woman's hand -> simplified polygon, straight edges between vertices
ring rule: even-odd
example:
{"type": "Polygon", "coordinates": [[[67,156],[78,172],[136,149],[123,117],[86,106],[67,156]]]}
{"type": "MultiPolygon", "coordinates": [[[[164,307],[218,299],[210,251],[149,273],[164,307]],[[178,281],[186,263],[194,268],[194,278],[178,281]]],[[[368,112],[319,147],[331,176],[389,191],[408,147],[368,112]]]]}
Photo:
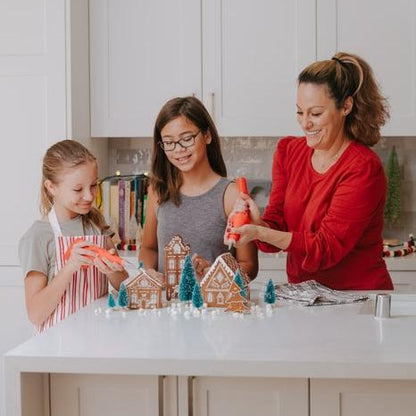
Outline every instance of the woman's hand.
{"type": "Polygon", "coordinates": [[[250,220],[251,224],[259,225],[262,224],[261,214],[259,209],[257,205],[254,201],[249,195],[241,193],[239,198],[237,199],[233,209],[233,212],[248,210],[250,214],[250,220]]]}
{"type": "Polygon", "coordinates": [[[209,268],[211,265],[211,263],[201,256],[196,253],[192,256],[192,260],[193,264],[197,277],[198,281],[201,281],[206,272],[209,268]]]}
{"type": "Polygon", "coordinates": [[[71,253],[66,265],[72,272],[76,272],[78,270],[83,266],[89,266],[94,264],[94,260],[97,256],[95,252],[88,249],[87,247],[92,245],[92,243],[84,240],[85,241],[81,241],[74,243],[71,247],[71,253]]]}
{"type": "MultiPolygon", "coordinates": [[[[100,256],[96,256],[94,259],[93,264],[103,273],[107,275],[115,272],[119,272],[124,270],[123,266],[116,262],[112,262],[112,261],[105,257],[100,256]]],[[[114,255],[116,254],[116,249],[112,248],[107,251],[111,254],[114,255]]]]}
{"type": "Polygon", "coordinates": [[[230,242],[236,247],[240,247],[245,245],[250,242],[258,239],[258,230],[261,227],[253,224],[249,224],[239,227],[226,229],[230,231],[224,235],[224,244],[228,246],[230,242]],[[239,238],[238,241],[231,240],[227,239],[229,234],[238,234],[239,238]]]}
{"type": "Polygon", "coordinates": [[[227,226],[226,230],[224,234],[224,244],[229,246],[231,245],[235,245],[235,241],[229,239],[230,234],[239,234],[239,230],[245,226],[237,227],[232,228],[232,218],[236,213],[245,211],[249,212],[250,221],[250,225],[254,226],[244,231],[245,237],[241,243],[241,236],[238,243],[239,247],[240,246],[256,239],[254,235],[256,231],[255,225],[263,225],[263,221],[261,220],[261,216],[260,211],[256,204],[250,196],[245,194],[241,193],[239,198],[236,199],[234,206],[232,211],[228,217],[227,226]]]}

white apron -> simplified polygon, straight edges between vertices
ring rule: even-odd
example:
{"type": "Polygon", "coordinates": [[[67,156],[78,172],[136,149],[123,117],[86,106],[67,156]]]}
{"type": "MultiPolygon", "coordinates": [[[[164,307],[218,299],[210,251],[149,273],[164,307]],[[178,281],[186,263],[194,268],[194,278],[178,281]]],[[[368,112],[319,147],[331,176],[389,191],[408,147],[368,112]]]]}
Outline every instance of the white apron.
{"type": "MultiPolygon", "coordinates": [[[[74,273],[68,287],[62,296],[59,303],[56,308],[43,324],[38,326],[39,333],[52,326],[93,301],[105,295],[108,291],[108,285],[106,275],[99,271],[96,266],[91,266],[87,267],[83,267],[74,273]]],[[[56,255],[55,266],[55,276],[66,263],[64,256],[69,247],[75,240],[80,238],[93,243],[102,248],[106,248],[106,236],[100,235],[78,236],[63,236],[56,215],[55,210],[52,208],[48,215],[48,218],[55,236],[56,255]]]]}

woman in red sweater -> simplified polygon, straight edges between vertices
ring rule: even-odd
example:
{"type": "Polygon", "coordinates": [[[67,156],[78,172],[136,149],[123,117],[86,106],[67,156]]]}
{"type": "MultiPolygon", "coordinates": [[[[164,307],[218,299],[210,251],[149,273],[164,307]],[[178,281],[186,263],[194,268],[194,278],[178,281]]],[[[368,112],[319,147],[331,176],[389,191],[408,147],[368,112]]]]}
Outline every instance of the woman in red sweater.
{"type": "Polygon", "coordinates": [[[385,99],[381,96],[369,65],[359,56],[338,52],[331,60],[316,62],[304,69],[298,77],[297,114],[298,121],[304,132],[304,137],[285,137],[278,142],[273,161],[272,186],[268,205],[262,217],[252,199],[242,195],[235,205],[235,211],[249,207],[251,215],[251,224],[231,230],[240,234],[239,246],[255,239],[261,251],[274,252],[281,250],[287,251],[287,271],[289,282],[295,283],[313,279],[331,288],[348,290],[393,289],[392,282],[382,257],[382,240],[383,218],[386,190],[386,179],[380,158],[369,148],[380,140],[380,128],[389,116],[385,99]]]}

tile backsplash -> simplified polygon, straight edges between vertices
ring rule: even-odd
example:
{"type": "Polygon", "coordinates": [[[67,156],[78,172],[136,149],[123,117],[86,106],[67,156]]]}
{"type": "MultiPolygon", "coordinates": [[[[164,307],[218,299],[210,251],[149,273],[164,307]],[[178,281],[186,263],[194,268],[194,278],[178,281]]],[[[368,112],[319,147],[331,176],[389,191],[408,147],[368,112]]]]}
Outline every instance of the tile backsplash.
{"type": "MultiPolygon", "coordinates": [[[[399,223],[393,227],[385,227],[384,236],[399,238],[406,241],[410,232],[416,234],[416,161],[416,141],[416,137],[388,137],[383,139],[373,148],[385,164],[393,146],[395,145],[402,174],[402,215],[399,223]]],[[[245,176],[249,179],[265,181],[270,181],[273,154],[278,138],[264,137],[243,137],[235,138],[223,137],[222,142],[222,151],[227,167],[229,177],[245,176]]],[[[150,170],[150,166],[152,142],[152,138],[110,138],[108,148],[108,162],[109,174],[119,171],[123,174],[146,172],[150,170]]]]}

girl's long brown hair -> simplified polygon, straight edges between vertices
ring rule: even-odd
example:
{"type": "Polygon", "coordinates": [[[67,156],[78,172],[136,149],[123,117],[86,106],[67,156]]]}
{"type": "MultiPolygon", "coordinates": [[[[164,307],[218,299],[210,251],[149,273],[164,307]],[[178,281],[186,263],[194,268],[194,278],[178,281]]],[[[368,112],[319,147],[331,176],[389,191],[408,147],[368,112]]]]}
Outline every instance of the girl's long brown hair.
{"type": "Polygon", "coordinates": [[[331,98],[335,100],[336,107],[341,109],[348,96],[353,98],[353,109],[347,116],[345,122],[345,132],[348,137],[369,146],[376,144],[381,138],[380,129],[386,122],[389,117],[389,108],[386,100],[382,95],[374,77],[373,72],[369,64],[359,56],[342,52],[338,52],[329,60],[315,62],[303,70],[298,77],[298,83],[311,83],[327,86],[331,98]]]}
{"type": "MultiPolygon", "coordinates": [[[[60,176],[64,170],[76,167],[89,162],[96,163],[96,159],[89,150],[80,143],[74,140],[63,140],[52,145],[47,151],[43,159],[42,174],[42,179],[40,195],[40,210],[43,215],[47,215],[50,211],[54,203],[53,197],[46,188],[45,181],[48,180],[55,184],[59,183],[60,176]]],[[[88,214],[82,216],[83,224],[89,226],[93,224],[103,231],[109,228],[103,216],[99,210],[93,207],[88,214]]]]}
{"type": "Polygon", "coordinates": [[[212,140],[207,146],[207,153],[210,166],[220,176],[227,177],[226,167],[221,152],[220,142],[218,133],[214,123],[211,117],[201,101],[194,97],[179,97],[171,99],[163,106],[158,115],[155,123],[150,184],[155,191],[159,204],[171,200],[179,207],[180,201],[180,188],[182,184],[182,176],[180,171],[173,165],[168,160],[164,151],[159,144],[162,140],[161,135],[161,130],[171,121],[181,116],[185,117],[199,128],[203,134],[209,132],[212,140]]]}

